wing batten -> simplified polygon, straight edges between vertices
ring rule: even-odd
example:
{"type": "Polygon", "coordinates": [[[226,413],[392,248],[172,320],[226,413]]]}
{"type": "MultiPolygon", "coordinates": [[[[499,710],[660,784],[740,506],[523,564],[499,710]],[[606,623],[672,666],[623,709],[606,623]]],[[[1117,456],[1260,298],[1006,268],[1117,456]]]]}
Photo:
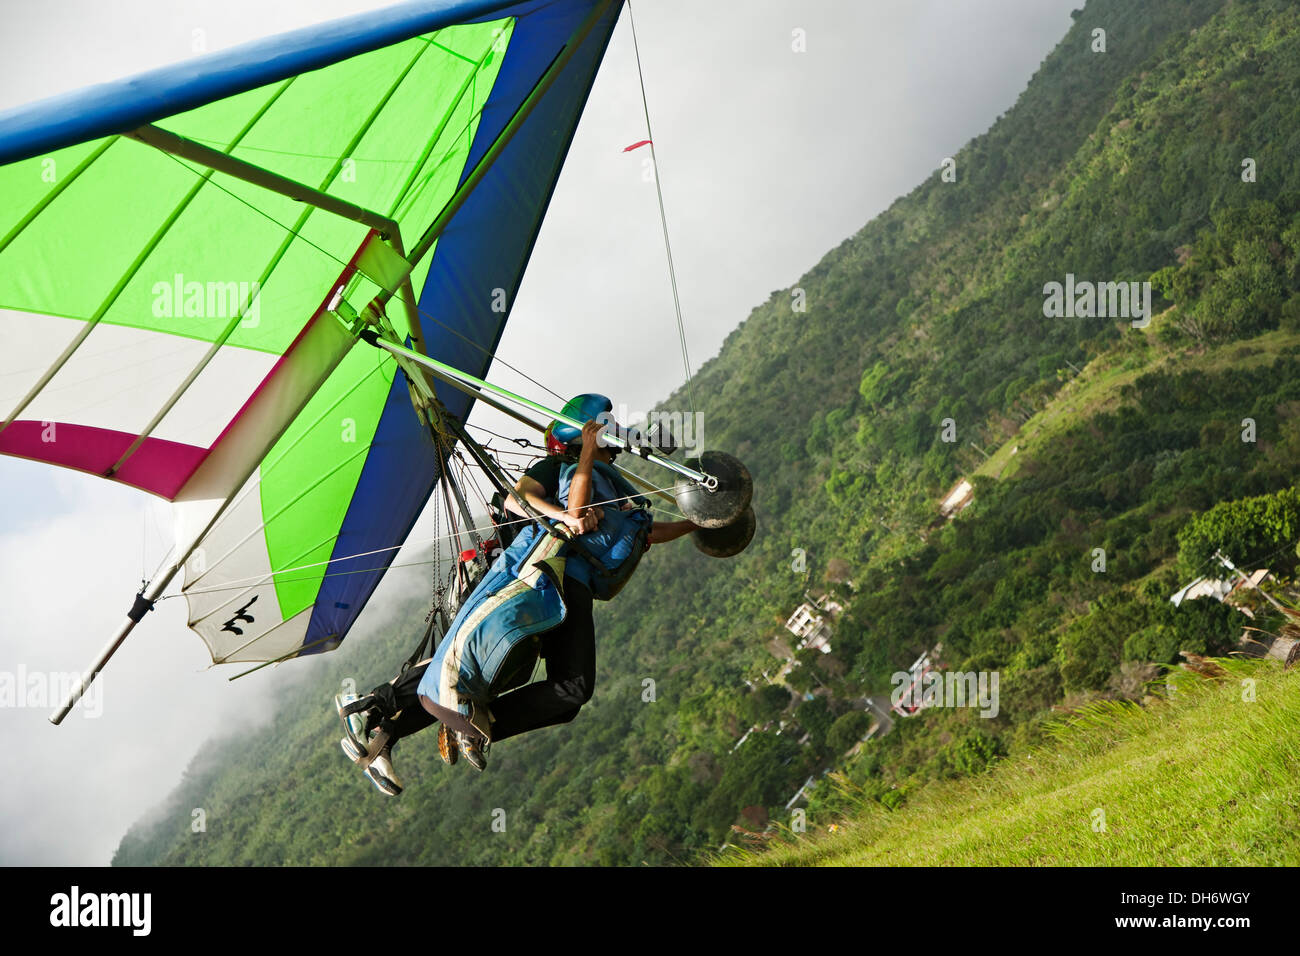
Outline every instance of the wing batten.
{"type": "Polygon", "coordinates": [[[0,241],[0,255],[19,234],[51,203],[69,186],[117,140],[118,136],[112,136],[103,140],[101,144],[78,164],[69,175],[58,182],[55,189],[47,191],[25,216],[20,219],[0,241]]]}

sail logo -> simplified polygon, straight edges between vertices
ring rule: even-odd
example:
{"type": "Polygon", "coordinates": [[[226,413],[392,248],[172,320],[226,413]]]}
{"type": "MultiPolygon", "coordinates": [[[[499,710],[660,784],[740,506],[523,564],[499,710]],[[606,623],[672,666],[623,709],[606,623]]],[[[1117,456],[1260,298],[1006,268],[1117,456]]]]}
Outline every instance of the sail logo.
{"type": "MultiPolygon", "coordinates": [[[[81,685],[82,675],[75,672],[58,672],[28,671],[21,663],[15,672],[0,671],[0,708],[31,708],[48,709],[69,698],[74,689],[81,685]]],[[[89,685],[78,702],[86,718],[99,718],[103,713],[102,680],[89,685]]]]}
{"type": "Polygon", "coordinates": [[[251,600],[238,610],[234,616],[224,624],[221,630],[231,632],[238,636],[242,636],[243,632],[242,628],[236,626],[237,622],[241,622],[249,624],[254,623],[254,617],[247,613],[252,604],[256,602],[258,595],[254,595],[251,600]]]}
{"type": "Polygon", "coordinates": [[[151,931],[151,894],[147,892],[119,893],[82,893],[77,885],[73,885],[68,893],[56,893],[51,898],[50,925],[54,927],[74,928],[83,927],[130,927],[134,936],[148,936],[151,931]]]}
{"type": "Polygon", "coordinates": [[[1144,328],[1150,323],[1152,291],[1150,282],[1103,282],[1077,281],[1074,274],[1068,273],[1063,284],[1052,280],[1043,286],[1044,301],[1043,313],[1046,318],[1130,318],[1132,328],[1144,328]]]}
{"type": "Polygon", "coordinates": [[[153,298],[152,313],[155,318],[176,318],[239,319],[239,325],[244,328],[256,328],[260,323],[260,283],[256,281],[207,281],[187,280],[182,273],[176,273],[170,281],[158,281],[152,287],[153,298]]]}

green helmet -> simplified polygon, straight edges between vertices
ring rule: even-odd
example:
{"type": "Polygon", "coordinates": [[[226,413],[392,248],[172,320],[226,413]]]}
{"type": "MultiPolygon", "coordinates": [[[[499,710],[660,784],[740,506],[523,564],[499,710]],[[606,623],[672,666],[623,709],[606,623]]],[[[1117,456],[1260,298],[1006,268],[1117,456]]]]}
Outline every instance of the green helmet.
{"type": "MultiPolygon", "coordinates": [[[[599,420],[602,414],[606,414],[606,422],[618,426],[608,414],[613,408],[612,402],[608,397],[595,393],[585,393],[572,398],[562,409],[560,414],[584,423],[593,420],[599,420]]],[[[547,431],[550,438],[566,446],[581,438],[581,429],[557,420],[552,422],[547,431]]]]}

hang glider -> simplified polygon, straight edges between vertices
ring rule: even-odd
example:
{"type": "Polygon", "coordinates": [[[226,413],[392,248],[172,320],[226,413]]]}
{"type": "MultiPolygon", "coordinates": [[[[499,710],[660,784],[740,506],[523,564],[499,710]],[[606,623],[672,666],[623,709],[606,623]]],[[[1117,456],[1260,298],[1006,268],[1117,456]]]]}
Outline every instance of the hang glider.
{"type": "MultiPolygon", "coordinates": [[[[367,304],[387,304],[387,332],[412,351],[481,377],[488,370],[575,128],[621,6],[621,0],[424,0],[291,33],[0,115],[0,452],[98,475],[173,502],[176,547],[82,681],[78,694],[178,574],[189,605],[189,621],[218,662],[274,660],[333,649],[345,638],[429,497],[442,470],[427,422],[412,413],[413,381],[373,348],[355,349],[367,304]]],[[[435,399],[459,423],[467,417],[474,396],[438,383],[435,399]]],[[[58,724],[77,695],[50,719],[58,724]]]]}

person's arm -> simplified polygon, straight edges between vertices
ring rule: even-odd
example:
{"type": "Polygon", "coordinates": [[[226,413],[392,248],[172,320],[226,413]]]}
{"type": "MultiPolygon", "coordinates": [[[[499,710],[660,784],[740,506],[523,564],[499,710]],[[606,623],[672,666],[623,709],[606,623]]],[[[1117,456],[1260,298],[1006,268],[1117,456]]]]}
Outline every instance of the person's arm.
{"type": "MultiPolygon", "coordinates": [[[[537,511],[556,520],[560,520],[562,510],[550,503],[546,496],[546,489],[541,483],[524,474],[515,486],[515,492],[537,511]]],[[[521,517],[528,517],[513,496],[506,496],[504,504],[507,511],[521,517]]]]}
{"type": "Polygon", "coordinates": [[[649,544],[661,543],[670,541],[696,530],[699,526],[688,520],[668,522],[655,522],[647,539],[649,544]]]}
{"type": "MultiPolygon", "coordinates": [[[[541,483],[525,475],[519,480],[514,490],[534,509],[550,519],[564,523],[576,534],[581,534],[595,529],[603,513],[600,508],[594,508],[579,519],[572,518],[569,513],[546,497],[546,489],[541,483]]],[[[505,507],[508,512],[523,517],[531,517],[523,512],[513,496],[506,496],[505,507]]]]}
{"type": "Polygon", "coordinates": [[[594,420],[586,423],[583,428],[581,449],[578,465],[570,481],[568,500],[568,515],[575,519],[581,518],[590,500],[592,486],[591,475],[597,449],[599,436],[606,427],[602,424],[594,420]]]}

